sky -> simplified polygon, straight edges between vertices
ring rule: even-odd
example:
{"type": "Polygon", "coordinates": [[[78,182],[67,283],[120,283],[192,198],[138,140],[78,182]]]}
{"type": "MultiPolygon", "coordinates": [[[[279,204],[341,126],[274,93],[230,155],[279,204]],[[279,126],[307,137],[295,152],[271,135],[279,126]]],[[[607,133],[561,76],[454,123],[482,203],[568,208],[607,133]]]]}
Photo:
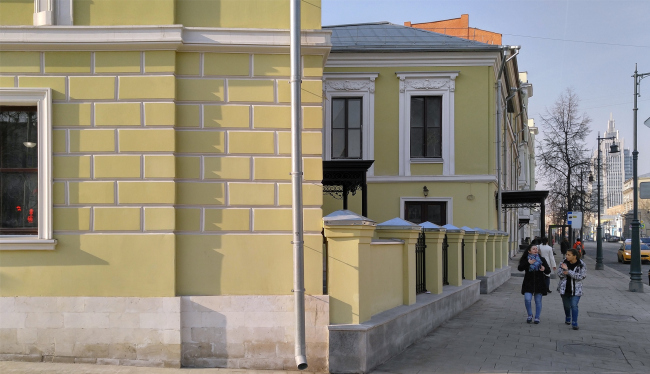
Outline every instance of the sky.
{"type": "MultiPolygon", "coordinates": [[[[533,84],[534,94],[529,103],[529,118],[533,118],[541,134],[543,130],[540,115],[551,108],[561,93],[571,87],[580,99],[580,109],[591,118],[591,133],[588,137],[587,147],[596,150],[598,131],[603,136],[611,113],[625,148],[633,149],[634,69],[637,62],[639,73],[650,73],[650,0],[477,0],[322,0],[322,25],[330,25],[386,21],[401,25],[406,21],[417,23],[457,18],[464,14],[469,14],[469,26],[503,34],[503,44],[521,46],[518,62],[519,70],[528,72],[528,81],[533,84]]],[[[650,173],[650,129],[642,123],[650,117],[650,77],[641,81],[638,102],[638,174],[650,173]]]]}

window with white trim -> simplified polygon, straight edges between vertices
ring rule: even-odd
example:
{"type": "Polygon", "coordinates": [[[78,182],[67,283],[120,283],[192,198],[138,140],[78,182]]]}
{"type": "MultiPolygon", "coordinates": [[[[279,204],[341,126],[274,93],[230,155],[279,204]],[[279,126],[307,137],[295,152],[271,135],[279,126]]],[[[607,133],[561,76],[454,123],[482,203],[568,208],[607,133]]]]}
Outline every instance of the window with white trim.
{"type": "MultiPolygon", "coordinates": [[[[325,73],[323,88],[325,100],[324,105],[325,118],[324,131],[324,160],[351,159],[374,160],[374,104],[375,80],[379,73],[325,73]]],[[[372,165],[367,175],[374,175],[372,165]]]]}
{"type": "Polygon", "coordinates": [[[404,176],[411,176],[411,163],[440,163],[444,166],[442,175],[449,176],[455,174],[454,114],[454,102],[455,80],[459,73],[455,71],[447,72],[396,72],[397,77],[400,81],[399,110],[399,134],[400,138],[399,147],[399,175],[404,176]]]}
{"type": "Polygon", "coordinates": [[[51,90],[47,88],[5,88],[0,90],[0,250],[54,249],[56,242],[52,236],[52,232],[51,121],[51,90]]]}

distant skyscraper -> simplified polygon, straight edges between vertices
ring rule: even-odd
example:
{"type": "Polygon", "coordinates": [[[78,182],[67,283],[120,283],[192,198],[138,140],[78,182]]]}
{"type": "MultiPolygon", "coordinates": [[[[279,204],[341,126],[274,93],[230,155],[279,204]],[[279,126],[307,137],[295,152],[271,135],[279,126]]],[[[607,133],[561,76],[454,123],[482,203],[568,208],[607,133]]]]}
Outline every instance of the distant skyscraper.
{"type": "MultiPolygon", "coordinates": [[[[615,129],[615,122],[611,114],[608,123],[607,130],[602,137],[613,137],[614,139],[605,140],[601,142],[601,160],[602,164],[601,177],[601,190],[602,196],[601,200],[603,209],[609,208],[623,203],[623,196],[622,192],[625,175],[623,152],[613,154],[609,153],[610,148],[612,144],[617,144],[621,151],[624,145],[624,140],[618,136],[618,130],[615,129]]],[[[597,160],[593,160],[595,166],[597,160]]],[[[596,153],[593,157],[597,157],[596,153]]]]}
{"type": "Polygon", "coordinates": [[[624,149],[624,167],[625,175],[624,180],[627,181],[627,180],[632,178],[633,176],[633,164],[632,154],[629,148],[625,148],[627,149],[624,149]]]}

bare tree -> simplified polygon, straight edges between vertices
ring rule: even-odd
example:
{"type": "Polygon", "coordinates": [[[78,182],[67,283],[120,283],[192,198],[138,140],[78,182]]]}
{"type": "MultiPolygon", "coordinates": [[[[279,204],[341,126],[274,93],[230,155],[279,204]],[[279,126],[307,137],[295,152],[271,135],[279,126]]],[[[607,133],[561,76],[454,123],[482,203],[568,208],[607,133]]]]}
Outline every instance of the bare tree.
{"type": "Polygon", "coordinates": [[[579,97],[569,88],[558,97],[551,109],[547,108],[545,113],[541,117],[542,140],[538,144],[537,158],[539,171],[539,175],[544,179],[544,183],[549,189],[549,213],[555,223],[566,222],[567,212],[573,210],[575,201],[579,200],[587,182],[584,178],[580,179],[579,174],[589,163],[588,150],[586,143],[586,138],[591,131],[589,127],[590,119],[586,113],[579,114],[579,97]]]}

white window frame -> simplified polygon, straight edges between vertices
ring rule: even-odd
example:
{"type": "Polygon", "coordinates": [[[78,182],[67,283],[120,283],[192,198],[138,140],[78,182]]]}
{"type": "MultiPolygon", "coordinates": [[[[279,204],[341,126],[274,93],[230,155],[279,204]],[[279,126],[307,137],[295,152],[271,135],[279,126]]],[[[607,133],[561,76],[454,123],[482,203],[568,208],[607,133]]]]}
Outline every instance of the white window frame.
{"type": "MultiPolygon", "coordinates": [[[[323,138],[324,144],[324,159],[328,161],[332,160],[331,153],[332,140],[331,137],[332,126],[331,109],[332,111],[331,103],[333,98],[362,97],[362,160],[374,160],[374,104],[375,80],[379,74],[377,73],[325,73],[323,76],[323,88],[325,100],[324,105],[324,117],[325,121],[324,128],[325,133],[323,138]]],[[[369,168],[367,173],[368,177],[374,175],[374,165],[369,168]]]]}
{"type": "Polygon", "coordinates": [[[454,105],[455,80],[460,71],[442,71],[438,72],[395,72],[400,82],[399,87],[400,91],[399,98],[399,132],[400,136],[399,149],[399,176],[411,176],[411,163],[441,163],[443,167],[443,175],[448,176],[455,174],[454,132],[454,105]],[[410,158],[410,105],[412,96],[442,96],[442,158],[410,158]]]}
{"type": "Polygon", "coordinates": [[[405,207],[405,202],[442,202],[446,203],[446,218],[447,224],[453,224],[453,197],[433,197],[429,198],[417,197],[400,197],[400,218],[406,219],[404,215],[405,207]]]}
{"type": "Polygon", "coordinates": [[[51,100],[52,96],[50,88],[0,88],[0,104],[16,106],[37,106],[38,124],[38,135],[37,139],[38,159],[38,235],[0,235],[0,250],[54,250],[57,241],[53,237],[52,214],[52,147],[51,100]]]}

